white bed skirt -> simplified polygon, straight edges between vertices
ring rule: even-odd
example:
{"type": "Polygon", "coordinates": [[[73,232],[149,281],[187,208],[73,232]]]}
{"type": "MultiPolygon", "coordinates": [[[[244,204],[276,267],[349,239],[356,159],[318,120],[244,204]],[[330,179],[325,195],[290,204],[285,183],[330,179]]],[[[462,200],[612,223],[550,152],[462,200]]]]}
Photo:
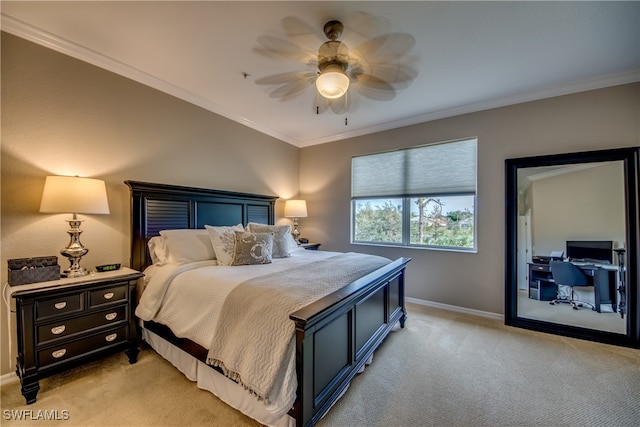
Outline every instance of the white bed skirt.
{"type": "Polygon", "coordinates": [[[268,412],[259,400],[247,392],[244,388],[207,365],[155,334],[143,328],[142,333],[144,341],[148,344],[161,356],[170,362],[190,380],[196,382],[197,386],[212,393],[227,404],[262,424],[272,427],[296,427],[296,420],[288,415],[278,418],[268,412]]]}
{"type": "MultiPolygon", "coordinates": [[[[198,388],[209,391],[230,406],[262,424],[271,427],[296,427],[296,420],[287,414],[279,418],[267,411],[262,403],[256,398],[250,394],[240,385],[221,374],[209,366],[150,331],[142,327],[142,339],[161,356],[172,364],[190,380],[196,382],[198,388]]],[[[358,374],[362,373],[367,365],[371,364],[373,360],[373,354],[358,372],[358,374]]],[[[336,402],[347,392],[349,385],[341,393],[336,402]]]]}

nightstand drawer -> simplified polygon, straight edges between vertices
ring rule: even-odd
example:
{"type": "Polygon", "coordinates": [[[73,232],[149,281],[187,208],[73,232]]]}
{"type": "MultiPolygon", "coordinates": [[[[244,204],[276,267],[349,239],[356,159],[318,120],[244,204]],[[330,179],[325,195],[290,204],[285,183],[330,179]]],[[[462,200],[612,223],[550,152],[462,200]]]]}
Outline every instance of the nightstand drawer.
{"type": "Polygon", "coordinates": [[[99,312],[79,318],[63,320],[56,322],[51,322],[38,327],[38,333],[36,341],[36,345],[40,345],[49,341],[62,338],[68,336],[78,333],[128,320],[127,311],[129,306],[125,306],[115,307],[112,309],[99,312]]]}
{"type": "Polygon", "coordinates": [[[36,320],[38,320],[54,316],[59,316],[81,311],[84,309],[83,304],[83,295],[82,291],[77,293],[69,294],[65,294],[55,297],[44,299],[37,299],[35,303],[36,309],[36,320]]]}
{"type": "Polygon", "coordinates": [[[91,291],[89,293],[89,308],[91,309],[106,304],[111,304],[128,300],[127,299],[127,283],[121,283],[114,286],[91,291]]]}
{"type": "Polygon", "coordinates": [[[66,361],[78,356],[84,356],[94,351],[117,345],[126,342],[128,338],[127,326],[118,329],[107,331],[75,341],[60,344],[59,346],[52,347],[48,349],[38,351],[39,368],[41,368],[58,363],[66,361]]]}

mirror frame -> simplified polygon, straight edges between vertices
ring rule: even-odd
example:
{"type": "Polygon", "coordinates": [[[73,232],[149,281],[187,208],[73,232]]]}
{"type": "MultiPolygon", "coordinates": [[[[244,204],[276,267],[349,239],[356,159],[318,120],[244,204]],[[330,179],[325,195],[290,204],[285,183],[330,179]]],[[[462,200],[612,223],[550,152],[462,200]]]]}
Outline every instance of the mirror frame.
{"type": "Polygon", "coordinates": [[[506,192],[505,209],[506,238],[505,253],[505,325],[549,333],[628,347],[640,348],[640,302],[639,289],[640,277],[638,269],[640,236],[639,213],[639,172],[640,146],[594,151],[505,159],[505,188],[506,192]],[[517,170],[521,168],[600,162],[623,161],[624,167],[625,194],[626,210],[625,214],[626,228],[626,311],[625,315],[627,335],[521,317],[517,313],[517,251],[518,195],[517,170]]]}

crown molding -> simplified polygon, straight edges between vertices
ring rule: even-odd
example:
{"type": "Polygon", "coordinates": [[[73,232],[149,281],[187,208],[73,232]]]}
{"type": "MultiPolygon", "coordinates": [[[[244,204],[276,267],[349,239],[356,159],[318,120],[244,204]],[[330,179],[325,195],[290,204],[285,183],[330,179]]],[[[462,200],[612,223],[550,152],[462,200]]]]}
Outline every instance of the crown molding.
{"type": "Polygon", "coordinates": [[[610,75],[599,78],[586,80],[541,91],[532,91],[506,97],[490,99],[449,109],[434,111],[400,120],[382,123],[366,128],[339,134],[326,138],[322,138],[301,142],[301,146],[308,146],[350,138],[438,120],[476,112],[550,98],[625,84],[640,82],[640,69],[628,72],[610,75]]]}
{"type": "Polygon", "coordinates": [[[533,173],[526,176],[522,179],[519,182],[518,188],[520,193],[524,193],[530,186],[533,182],[562,175],[563,175],[601,166],[610,162],[598,162],[596,163],[585,163],[571,164],[555,167],[556,166],[548,167],[533,167],[532,170],[542,170],[539,172],[533,173]]]}
{"type": "Polygon", "coordinates": [[[3,31],[125,77],[195,105],[289,144],[302,148],[399,128],[451,117],[538,100],[640,81],[640,69],[626,72],[559,86],[541,91],[533,91],[500,98],[490,99],[453,108],[429,112],[404,119],[386,122],[363,128],[314,139],[305,140],[297,139],[266,126],[254,122],[198,95],[115,59],[62,38],[7,15],[1,13],[1,25],[3,31]]]}

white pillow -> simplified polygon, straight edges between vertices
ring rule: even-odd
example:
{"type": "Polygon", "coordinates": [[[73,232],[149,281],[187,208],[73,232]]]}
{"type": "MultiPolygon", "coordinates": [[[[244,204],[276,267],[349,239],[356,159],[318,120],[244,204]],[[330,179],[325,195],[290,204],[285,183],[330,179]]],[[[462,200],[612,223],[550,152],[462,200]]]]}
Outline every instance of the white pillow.
{"type": "Polygon", "coordinates": [[[152,261],[153,265],[164,265],[169,263],[169,256],[166,243],[166,239],[162,236],[153,236],[148,242],[149,253],[152,261]]]}
{"type": "Polygon", "coordinates": [[[169,261],[174,264],[184,264],[184,263],[215,259],[215,253],[207,230],[203,229],[182,229],[178,230],[164,230],[160,231],[160,235],[166,239],[166,245],[168,249],[169,257],[169,261]]]}
{"type": "Polygon", "coordinates": [[[234,226],[217,226],[205,225],[205,228],[208,232],[215,256],[218,261],[218,265],[228,266],[232,263],[235,251],[235,231],[245,231],[241,223],[234,226]]]}
{"type": "Polygon", "coordinates": [[[292,249],[291,242],[293,242],[294,249],[296,246],[295,241],[291,235],[291,229],[290,225],[271,225],[256,223],[248,223],[248,230],[252,233],[274,233],[272,257],[275,258],[283,258],[290,257],[292,249]]]}
{"type": "Polygon", "coordinates": [[[287,237],[288,242],[290,251],[293,251],[299,248],[299,246],[295,239],[294,239],[292,234],[289,233],[287,237]]]}

